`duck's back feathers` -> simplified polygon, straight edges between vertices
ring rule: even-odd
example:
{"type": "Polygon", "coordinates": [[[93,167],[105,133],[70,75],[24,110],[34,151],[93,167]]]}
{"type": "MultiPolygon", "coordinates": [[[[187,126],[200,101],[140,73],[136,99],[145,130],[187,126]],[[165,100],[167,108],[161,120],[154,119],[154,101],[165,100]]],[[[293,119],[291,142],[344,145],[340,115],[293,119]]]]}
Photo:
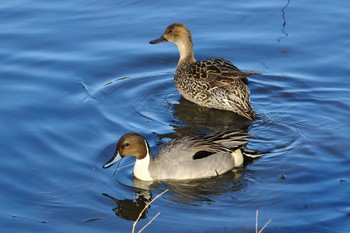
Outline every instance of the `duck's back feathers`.
{"type": "Polygon", "coordinates": [[[169,142],[162,147],[157,154],[157,159],[168,159],[181,160],[188,161],[189,158],[194,158],[198,159],[207,157],[211,156],[216,153],[230,153],[245,146],[249,142],[245,139],[252,135],[241,131],[225,131],[206,135],[189,136],[179,139],[175,139],[169,142]]]}
{"type": "Polygon", "coordinates": [[[188,66],[188,75],[192,75],[194,78],[199,79],[206,80],[210,82],[211,81],[226,79],[232,80],[233,79],[241,79],[251,75],[257,75],[261,73],[257,72],[242,72],[235,66],[230,62],[224,59],[220,58],[209,58],[204,60],[195,62],[188,66]]]}
{"type": "Polygon", "coordinates": [[[246,139],[251,135],[242,131],[225,131],[207,135],[193,136],[189,136],[179,139],[174,139],[163,146],[158,152],[150,169],[152,175],[160,179],[181,179],[186,174],[187,178],[200,178],[214,176],[222,174],[230,170],[235,167],[242,165],[244,161],[245,149],[253,155],[253,151],[246,148],[247,141],[246,139]]]}
{"type": "Polygon", "coordinates": [[[179,91],[185,98],[202,106],[235,112],[251,120],[256,118],[255,112],[250,104],[249,90],[245,83],[247,75],[258,74],[257,72],[241,72],[238,68],[228,61],[218,58],[210,58],[205,60],[192,63],[187,65],[178,67],[175,74],[175,84],[179,91]]]}

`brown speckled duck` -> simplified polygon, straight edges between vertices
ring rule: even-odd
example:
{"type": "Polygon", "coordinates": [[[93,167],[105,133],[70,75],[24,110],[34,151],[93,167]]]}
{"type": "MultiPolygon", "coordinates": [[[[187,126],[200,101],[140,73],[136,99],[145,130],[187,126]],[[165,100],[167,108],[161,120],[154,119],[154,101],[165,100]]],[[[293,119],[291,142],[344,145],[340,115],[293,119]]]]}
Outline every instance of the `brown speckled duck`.
{"type": "Polygon", "coordinates": [[[175,85],[182,96],[188,100],[202,106],[216,109],[232,111],[250,120],[254,120],[256,117],[254,110],[250,103],[249,93],[249,89],[242,80],[248,76],[261,74],[258,72],[243,72],[231,63],[221,58],[210,58],[200,61],[196,61],[194,57],[192,39],[190,32],[183,24],[175,23],[167,27],[164,33],[160,38],[150,41],[150,45],[163,42],[171,42],[177,45],[180,54],[180,58],[178,62],[174,77],[175,85]]]}

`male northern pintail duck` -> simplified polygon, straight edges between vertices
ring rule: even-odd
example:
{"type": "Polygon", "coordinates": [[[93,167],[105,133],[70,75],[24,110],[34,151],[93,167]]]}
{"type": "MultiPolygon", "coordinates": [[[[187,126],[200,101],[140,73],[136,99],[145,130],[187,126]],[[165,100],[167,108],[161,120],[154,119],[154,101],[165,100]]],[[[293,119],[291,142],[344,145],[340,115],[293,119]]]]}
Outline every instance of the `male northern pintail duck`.
{"type": "Polygon", "coordinates": [[[136,156],[136,160],[133,171],[134,176],[138,179],[146,181],[161,180],[178,180],[206,178],[216,176],[224,173],[236,167],[242,166],[246,157],[255,158],[261,156],[261,153],[250,150],[245,145],[249,142],[245,139],[251,135],[242,131],[225,131],[207,135],[195,136],[188,136],[181,138],[173,139],[162,147],[154,158],[150,153],[150,149],[149,145],[144,137],[136,133],[130,133],[126,134],[120,138],[117,144],[115,154],[110,161],[102,167],[107,168],[118,161],[125,156],[136,156]]]}
{"type": "Polygon", "coordinates": [[[174,77],[175,85],[182,96],[188,100],[202,106],[210,108],[232,111],[251,120],[255,119],[256,115],[250,103],[249,93],[249,89],[242,80],[248,76],[261,74],[258,72],[242,72],[230,62],[220,58],[211,58],[201,61],[196,61],[194,57],[192,39],[190,32],[186,26],[176,23],[167,27],[163,35],[158,39],[150,41],[151,44],[166,42],[171,42],[176,44],[180,54],[180,58],[178,62],[174,77]]]}

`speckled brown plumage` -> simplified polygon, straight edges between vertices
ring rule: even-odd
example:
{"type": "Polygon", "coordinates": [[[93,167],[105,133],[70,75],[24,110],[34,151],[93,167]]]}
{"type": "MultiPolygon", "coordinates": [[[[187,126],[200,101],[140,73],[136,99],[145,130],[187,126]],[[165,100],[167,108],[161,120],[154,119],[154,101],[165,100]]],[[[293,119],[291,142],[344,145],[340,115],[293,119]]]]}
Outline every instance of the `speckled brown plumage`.
{"type": "Polygon", "coordinates": [[[232,111],[253,121],[256,117],[254,110],[250,103],[249,92],[248,88],[242,80],[248,76],[261,74],[257,72],[242,72],[230,62],[220,58],[211,58],[200,61],[195,61],[193,53],[191,33],[183,24],[173,24],[168,26],[164,33],[159,39],[151,41],[150,44],[169,41],[175,43],[178,47],[180,54],[180,58],[175,73],[174,78],[175,84],[178,90],[183,97],[199,105],[211,108],[232,111]]]}

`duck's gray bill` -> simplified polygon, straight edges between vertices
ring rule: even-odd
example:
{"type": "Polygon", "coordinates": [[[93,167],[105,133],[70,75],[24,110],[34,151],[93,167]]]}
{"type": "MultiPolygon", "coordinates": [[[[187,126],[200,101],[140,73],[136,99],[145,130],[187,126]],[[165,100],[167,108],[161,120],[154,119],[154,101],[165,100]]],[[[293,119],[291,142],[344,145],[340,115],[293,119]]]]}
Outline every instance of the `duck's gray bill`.
{"type": "Polygon", "coordinates": [[[103,168],[107,168],[111,166],[122,158],[121,157],[119,154],[120,153],[115,153],[115,154],[110,161],[108,161],[104,166],[103,164],[103,168]]]}
{"type": "Polygon", "coordinates": [[[159,38],[154,40],[152,40],[148,43],[153,44],[155,44],[165,42],[167,42],[167,39],[164,38],[163,35],[159,38]]]}

